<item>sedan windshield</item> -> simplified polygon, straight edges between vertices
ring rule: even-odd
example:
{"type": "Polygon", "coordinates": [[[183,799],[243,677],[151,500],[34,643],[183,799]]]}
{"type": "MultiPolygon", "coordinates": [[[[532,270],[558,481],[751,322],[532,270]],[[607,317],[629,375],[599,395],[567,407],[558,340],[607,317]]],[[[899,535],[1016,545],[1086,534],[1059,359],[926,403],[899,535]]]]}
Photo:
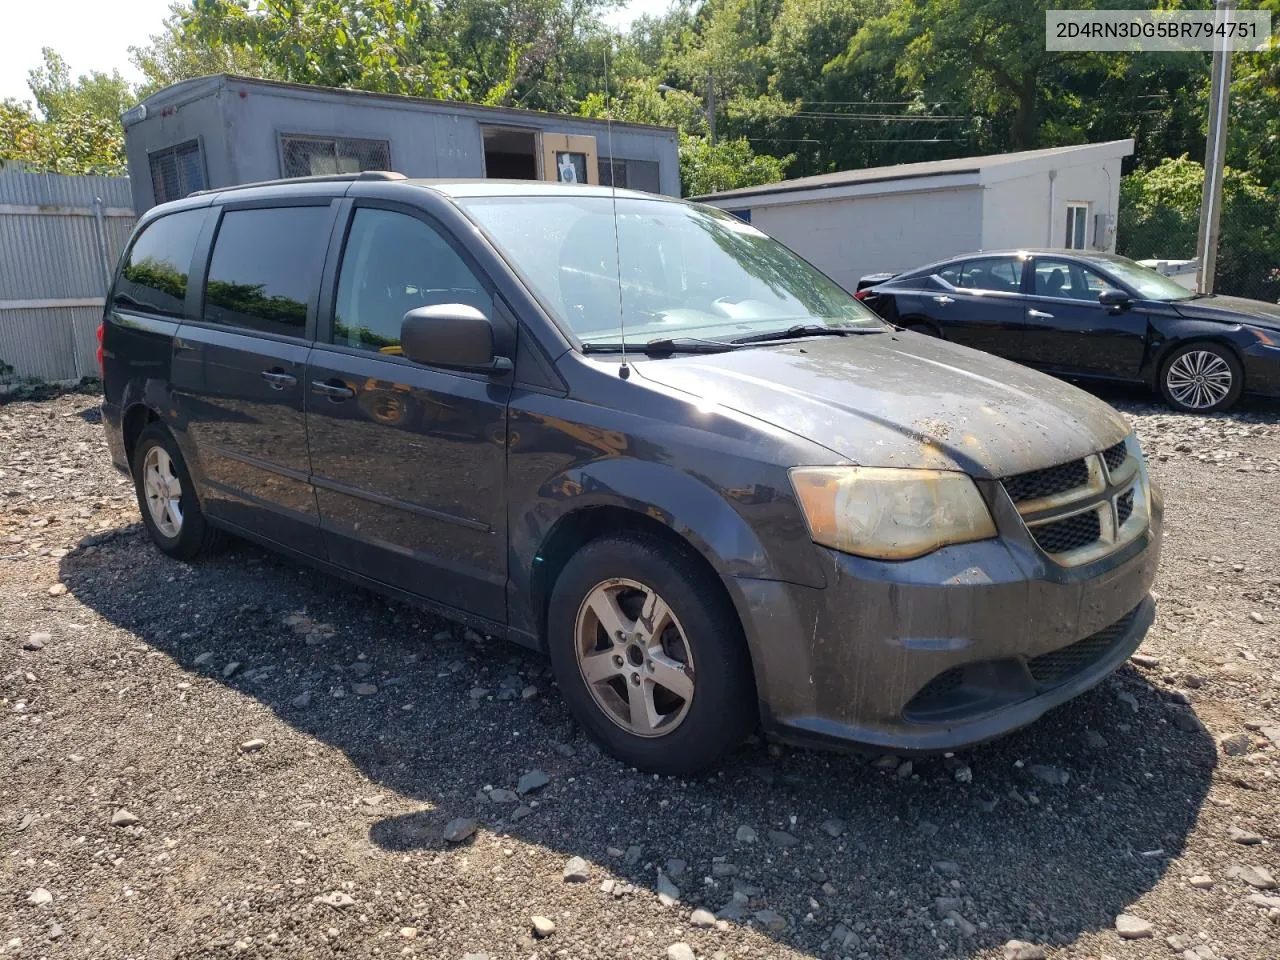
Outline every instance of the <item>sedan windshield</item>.
{"type": "Polygon", "coordinates": [[[1140,264],[1122,257],[1109,257],[1101,264],[1117,279],[1128,286],[1140,299],[1160,301],[1172,301],[1189,299],[1195,296],[1194,292],[1185,288],[1172,279],[1140,264]]]}
{"type": "Polygon", "coordinates": [[[625,334],[629,342],[696,337],[705,340],[728,340],[804,326],[880,329],[883,322],[839,286],[777,242],[737,218],[717,210],[664,200],[619,196],[615,201],[607,196],[565,195],[459,198],[459,202],[526,281],[549,312],[586,344],[614,344],[625,334]]]}

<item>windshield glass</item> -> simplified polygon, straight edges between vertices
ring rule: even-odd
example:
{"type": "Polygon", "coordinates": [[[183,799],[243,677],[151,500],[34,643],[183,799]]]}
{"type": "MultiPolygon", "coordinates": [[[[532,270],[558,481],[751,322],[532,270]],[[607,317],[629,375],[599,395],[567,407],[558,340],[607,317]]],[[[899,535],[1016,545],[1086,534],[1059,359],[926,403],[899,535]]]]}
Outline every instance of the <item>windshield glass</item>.
{"type": "Polygon", "coordinates": [[[1118,257],[1105,260],[1105,268],[1119,280],[1129,286],[1140,299],[1163,301],[1185,300],[1195,296],[1194,292],[1185,288],[1172,279],[1133,261],[1118,257]]]}
{"type": "Polygon", "coordinates": [[[662,200],[618,196],[616,242],[613,200],[606,196],[575,196],[564,195],[467,198],[458,200],[536,293],[543,305],[586,344],[618,343],[623,323],[628,342],[685,337],[724,340],[789,328],[799,324],[844,327],[882,328],[880,320],[840,287],[778,243],[736,218],[717,210],[662,200]]]}

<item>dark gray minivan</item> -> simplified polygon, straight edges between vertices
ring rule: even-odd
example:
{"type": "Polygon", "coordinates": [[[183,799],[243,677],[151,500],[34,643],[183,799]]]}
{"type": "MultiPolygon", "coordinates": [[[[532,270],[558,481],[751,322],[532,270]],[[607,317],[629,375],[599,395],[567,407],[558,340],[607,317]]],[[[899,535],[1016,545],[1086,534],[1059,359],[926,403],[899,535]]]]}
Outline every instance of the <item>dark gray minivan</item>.
{"type": "Polygon", "coordinates": [[[1070,385],[980,352],[892,328],[789,250],[716,209],[622,190],[529,182],[407,180],[395,174],[363,173],[216,190],[155,208],[141,218],[119,266],[101,330],[105,429],[115,463],[133,476],[145,526],[161,550],[186,560],[227,531],[549,654],[561,691],[579,722],[613,754],[645,770],[684,774],[711,764],[757,725],[781,741],[932,751],[953,749],[1010,731],[1101,681],[1134,651],[1152,621],[1162,508],[1136,440],[1115,410],[1070,385]]]}

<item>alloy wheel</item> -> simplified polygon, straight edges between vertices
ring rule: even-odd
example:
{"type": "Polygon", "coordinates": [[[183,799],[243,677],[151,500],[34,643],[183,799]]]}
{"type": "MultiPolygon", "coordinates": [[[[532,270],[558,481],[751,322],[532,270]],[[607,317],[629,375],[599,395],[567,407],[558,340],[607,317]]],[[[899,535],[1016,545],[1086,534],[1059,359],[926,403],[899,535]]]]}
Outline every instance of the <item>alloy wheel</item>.
{"type": "Polygon", "coordinates": [[[182,489],[172,459],[162,446],[156,445],[148,449],[143,466],[143,486],[147,508],[155,526],[165,538],[176,539],[181,532],[183,521],[181,503],[182,489]]]}
{"type": "Polygon", "coordinates": [[[1229,393],[1233,384],[1233,374],[1227,362],[1215,352],[1204,350],[1191,350],[1174,359],[1166,373],[1166,384],[1170,394],[1178,403],[1190,409],[1206,409],[1220,403],[1229,393]]]}
{"type": "Polygon", "coordinates": [[[641,737],[659,737],[670,733],[684,721],[695,694],[695,677],[692,652],[683,628],[665,601],[653,589],[633,580],[614,578],[599,583],[588,592],[578,611],[575,629],[575,650],[579,670],[596,704],[607,717],[628,732],[641,737]]]}

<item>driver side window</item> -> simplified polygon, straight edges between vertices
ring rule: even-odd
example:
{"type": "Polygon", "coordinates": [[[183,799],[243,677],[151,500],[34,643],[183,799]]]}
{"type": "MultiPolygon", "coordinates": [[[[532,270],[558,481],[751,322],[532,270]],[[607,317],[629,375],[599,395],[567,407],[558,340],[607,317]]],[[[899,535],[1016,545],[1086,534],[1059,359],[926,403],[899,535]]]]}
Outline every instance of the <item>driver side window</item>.
{"type": "Polygon", "coordinates": [[[492,316],[492,299],[477,276],[455,250],[436,230],[421,220],[401,213],[373,208],[357,208],[345,244],[340,272],[331,341],[335,344],[394,355],[400,354],[400,328],[405,313],[418,307],[457,303],[472,305],[488,316],[492,316]]]}
{"type": "Polygon", "coordinates": [[[1034,271],[1034,292],[1036,296],[1062,299],[1097,302],[1100,293],[1111,285],[1099,274],[1072,261],[1041,258],[1036,260],[1034,271]]]}

